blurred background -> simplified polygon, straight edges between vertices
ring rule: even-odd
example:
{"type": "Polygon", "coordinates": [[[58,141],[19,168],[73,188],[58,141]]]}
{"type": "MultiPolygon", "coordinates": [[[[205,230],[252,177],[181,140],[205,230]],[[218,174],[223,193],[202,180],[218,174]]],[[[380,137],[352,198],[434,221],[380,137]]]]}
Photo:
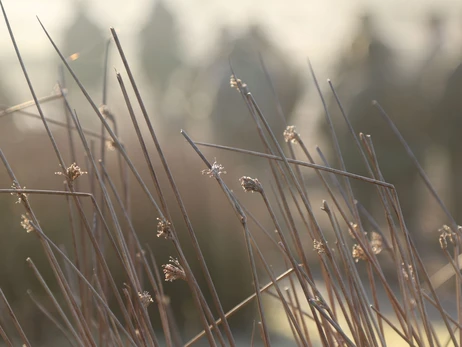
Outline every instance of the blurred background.
{"type": "MultiPolygon", "coordinates": [[[[462,165],[459,159],[462,123],[462,6],[459,1],[324,1],[311,2],[290,0],[282,2],[255,1],[177,0],[162,1],[80,0],[5,0],[4,4],[36,92],[41,97],[56,94],[56,81],[63,81],[84,128],[100,132],[100,123],[68,73],[61,74],[59,59],[40,28],[35,16],[39,17],[97,104],[103,104],[104,57],[112,25],[117,31],[168,159],[181,190],[226,311],[252,293],[252,286],[238,221],[215,182],[201,175],[202,164],[178,133],[184,128],[193,139],[254,150],[263,150],[240,94],[229,87],[230,61],[237,75],[248,85],[280,140],[286,125],[295,125],[310,149],[319,144],[332,166],[336,165],[323,108],[309,72],[307,58],[311,60],[333,118],[348,171],[367,174],[326,81],[330,78],[356,131],[371,134],[385,179],[397,187],[403,212],[419,247],[424,250],[438,248],[437,228],[447,222],[418,178],[417,172],[402,147],[380,117],[370,101],[377,99],[397,125],[457,221],[462,217],[462,165]]],[[[53,288],[57,288],[36,239],[23,232],[20,226],[21,205],[14,205],[15,197],[3,194],[0,198],[0,285],[37,345],[50,345],[50,332],[47,323],[26,295],[28,288],[41,293],[36,280],[24,261],[31,256],[53,288]]],[[[23,186],[40,189],[62,189],[62,178],[53,174],[60,169],[40,120],[34,107],[28,113],[0,114],[0,145],[23,186]]],[[[114,67],[128,81],[115,47],[109,46],[107,103],[116,118],[121,138],[144,177],[149,178],[114,72],[114,67]]],[[[31,99],[4,23],[0,20],[0,107],[4,109],[31,99]]],[[[244,175],[266,179],[270,174],[264,160],[213,149],[203,149],[209,160],[217,159],[227,172],[225,180],[236,192],[240,189],[238,178],[244,175]]],[[[153,246],[159,264],[165,264],[173,251],[155,237],[156,218],[137,185],[132,183],[132,218],[142,240],[153,246]]],[[[62,199],[54,197],[32,197],[32,203],[44,228],[58,244],[69,245],[69,218],[62,199]]],[[[185,288],[176,283],[166,286],[185,337],[198,332],[198,323],[191,314],[191,300],[180,295],[185,288]]],[[[353,182],[357,199],[381,222],[379,201],[373,186],[353,182]]],[[[255,313],[251,306],[232,323],[245,336],[250,334],[255,313]]],[[[62,100],[43,103],[46,117],[65,122],[62,100]]],[[[52,126],[53,132],[67,161],[69,157],[68,132],[60,126],[52,126]]],[[[313,190],[314,202],[320,204],[326,193],[318,190],[313,171],[305,170],[306,184],[313,190]]],[[[106,159],[118,183],[116,154],[109,152],[106,159]]],[[[9,188],[11,183],[4,168],[0,168],[0,187],[9,188]]],[[[255,207],[254,212],[271,231],[265,212],[255,207]]],[[[435,270],[444,263],[429,252],[435,270]]],[[[79,166],[88,169],[81,150],[79,166]]],[[[252,205],[251,196],[238,196],[252,205]]],[[[82,190],[88,189],[88,182],[82,181],[82,190]]]]}

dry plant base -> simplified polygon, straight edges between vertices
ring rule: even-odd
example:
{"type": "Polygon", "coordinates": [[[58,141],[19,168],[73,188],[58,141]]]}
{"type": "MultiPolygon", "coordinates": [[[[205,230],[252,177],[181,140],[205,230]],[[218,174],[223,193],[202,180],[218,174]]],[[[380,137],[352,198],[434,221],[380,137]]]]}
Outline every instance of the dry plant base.
{"type": "MultiPolygon", "coordinates": [[[[232,330],[231,317],[251,303],[256,303],[250,345],[276,346],[277,340],[269,302],[277,302],[279,323],[285,321],[287,334],[297,346],[381,346],[393,344],[416,346],[459,346],[462,340],[461,284],[459,254],[461,228],[455,222],[397,129],[378,103],[373,103],[402,143],[430,192],[447,217],[439,239],[442,252],[449,264],[444,270],[455,286],[455,316],[443,306],[438,290],[442,282],[436,282],[429,274],[404,221],[397,193],[393,185],[384,181],[371,138],[353,129],[331,82],[330,87],[369,173],[368,177],[347,172],[333,124],[311,63],[309,68],[324,107],[340,169],[331,168],[318,147],[322,163],[317,163],[294,126],[288,126],[283,134],[274,134],[247,85],[232,72],[230,85],[239,92],[249,112],[249,120],[265,148],[265,153],[195,141],[182,129],[181,134],[193,151],[204,164],[203,174],[213,179],[211,183],[197,180],[203,185],[217,183],[238,221],[252,279],[253,293],[229,311],[224,309],[188,211],[156,133],[115,30],[111,28],[112,40],[116,47],[145,123],[139,123],[121,73],[116,72],[116,77],[149,172],[151,183],[143,178],[119,137],[116,115],[112,112],[105,93],[100,108],[92,99],[40,21],[45,34],[102,124],[101,133],[82,128],[77,114],[68,100],[65,86],[59,83],[59,94],[39,99],[30,80],[1,0],[0,1],[8,31],[33,100],[1,111],[0,117],[10,117],[35,105],[38,114],[26,113],[41,119],[61,169],[57,174],[64,178],[64,190],[29,189],[22,185],[0,147],[0,158],[11,181],[11,187],[0,189],[1,194],[11,194],[24,210],[19,222],[27,232],[37,237],[59,287],[59,292],[53,292],[30,257],[27,261],[50,303],[46,306],[28,291],[32,301],[46,318],[57,328],[70,346],[190,346],[207,344],[211,346],[237,346],[238,332],[232,330]],[[50,195],[67,201],[73,250],[65,251],[49,237],[40,222],[34,208],[34,198],[38,195],[50,195]],[[131,181],[134,177],[150,208],[157,217],[157,236],[154,229],[151,236],[160,244],[171,246],[175,253],[158,265],[153,252],[141,242],[131,216],[131,181]],[[264,158],[271,173],[271,184],[254,177],[228,177],[223,164],[209,161],[200,149],[204,146],[264,158]],[[166,295],[167,282],[178,282],[187,289],[202,329],[194,336],[184,336],[172,311],[172,299],[166,295]],[[355,198],[351,183],[352,178],[375,186],[388,224],[376,230],[363,230],[362,219],[372,218],[355,198]],[[325,200],[315,203],[310,195],[310,187],[304,183],[303,168],[313,170],[325,191],[325,200]],[[63,101],[67,122],[52,121],[44,115],[41,105],[55,99],[63,101]],[[63,155],[49,125],[65,127],[69,132],[70,155],[63,155]],[[116,153],[122,187],[118,187],[107,167],[108,144],[116,153]],[[243,202],[260,205],[272,227],[270,232],[243,202]],[[109,252],[114,254],[124,278],[124,284],[117,282],[107,259],[109,252]],[[192,255],[186,256],[184,238],[180,239],[177,229],[182,222],[185,226],[192,255]],[[151,140],[160,159],[161,171],[153,166],[151,140]],[[239,182],[245,192],[256,193],[250,196],[232,190],[228,185],[239,182]],[[77,143],[88,160],[84,163],[78,162],[77,143]],[[265,247],[268,243],[278,251],[278,257],[270,256],[265,247]],[[179,209],[183,220],[173,220],[172,208],[179,209]],[[92,182],[90,191],[81,191],[84,179],[92,182]],[[385,256],[395,269],[392,273],[383,266],[385,256]],[[168,185],[160,185],[159,174],[167,176],[168,185]],[[173,204],[166,199],[166,190],[174,196],[173,204]],[[142,133],[140,127],[148,128],[148,136],[142,133]],[[93,141],[100,140],[100,146],[96,149],[93,141]],[[296,153],[307,158],[297,160],[296,153]],[[153,317],[160,322],[156,326],[152,321],[153,317]],[[282,137],[287,144],[283,151],[282,137]],[[286,269],[278,274],[276,268],[286,269]]],[[[13,346],[18,337],[24,347],[32,345],[4,294],[0,288],[1,303],[0,335],[6,346],[13,346]]]]}

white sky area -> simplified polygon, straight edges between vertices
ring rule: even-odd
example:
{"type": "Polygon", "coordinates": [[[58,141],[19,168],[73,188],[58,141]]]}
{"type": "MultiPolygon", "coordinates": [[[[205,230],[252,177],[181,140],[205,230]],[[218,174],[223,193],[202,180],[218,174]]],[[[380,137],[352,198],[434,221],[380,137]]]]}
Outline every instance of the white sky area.
{"type": "MultiPolygon", "coordinates": [[[[209,0],[164,0],[177,17],[185,48],[185,53],[192,61],[202,61],[214,50],[215,41],[223,27],[230,26],[237,32],[245,29],[247,23],[258,22],[266,28],[277,45],[281,47],[293,61],[301,66],[306,66],[306,58],[310,58],[322,84],[328,78],[340,50],[347,46],[355,33],[357,16],[366,10],[373,12],[383,30],[388,43],[411,69],[426,43],[425,16],[434,9],[445,17],[445,39],[444,48],[458,59],[462,49],[462,2],[458,0],[389,0],[385,1],[335,0],[291,0],[279,1],[261,0],[249,1],[237,0],[231,1],[209,0]]],[[[27,64],[28,60],[50,62],[49,70],[44,67],[42,76],[36,75],[36,85],[40,84],[50,91],[57,74],[51,64],[56,62],[56,55],[37,22],[36,15],[40,18],[51,35],[59,45],[63,32],[72,20],[75,6],[79,0],[2,0],[8,15],[21,51],[24,55],[27,64]]],[[[144,25],[155,1],[146,0],[86,0],[88,12],[109,36],[109,27],[115,26],[128,57],[136,69],[137,33],[144,25]]],[[[0,64],[15,64],[16,68],[6,69],[6,78],[20,70],[4,23],[0,19],[0,64]]],[[[11,87],[24,91],[25,85],[13,80],[11,87]]],[[[310,113],[310,107],[317,108],[318,104],[311,106],[307,104],[302,113],[310,113]]]]}

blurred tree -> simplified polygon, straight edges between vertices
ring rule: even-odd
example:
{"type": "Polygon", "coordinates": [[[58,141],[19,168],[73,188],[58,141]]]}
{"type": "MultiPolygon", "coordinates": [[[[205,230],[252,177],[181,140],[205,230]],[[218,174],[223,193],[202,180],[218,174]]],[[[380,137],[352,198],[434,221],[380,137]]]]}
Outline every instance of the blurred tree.
{"type": "MultiPolygon", "coordinates": [[[[90,17],[87,12],[87,5],[86,1],[80,0],[75,3],[74,19],[71,25],[66,29],[63,40],[62,52],[68,59],[72,68],[84,86],[90,89],[101,88],[102,84],[104,55],[106,46],[106,36],[102,34],[101,30],[90,17]]],[[[66,79],[72,83],[72,78],[66,79]]]]}
{"type": "MultiPolygon", "coordinates": [[[[425,140],[426,124],[430,118],[430,112],[418,85],[419,80],[407,81],[400,76],[395,55],[379,34],[373,17],[366,15],[361,19],[360,29],[354,40],[350,51],[340,59],[338,74],[341,78],[336,88],[351,123],[356,133],[362,132],[371,136],[382,173],[386,181],[394,184],[397,189],[401,206],[408,226],[412,230],[417,224],[416,214],[418,210],[418,187],[416,183],[417,171],[407,155],[403,147],[380,117],[377,110],[372,106],[372,100],[377,100],[392,119],[412,149],[418,160],[422,160],[428,145],[425,140]]],[[[333,119],[341,150],[348,170],[355,173],[368,175],[365,165],[354,141],[340,113],[335,101],[332,97],[329,108],[333,119]]],[[[378,205],[379,201],[376,188],[371,185],[352,180],[355,198],[369,210],[378,205]]],[[[322,116],[320,126],[320,133],[331,142],[331,135],[328,130],[326,120],[322,116]]],[[[337,160],[332,146],[327,145],[326,155],[331,165],[336,166],[337,160]]],[[[424,70],[432,58],[430,55],[422,68],[424,70]]]]}
{"type": "Polygon", "coordinates": [[[173,12],[163,0],[155,2],[144,26],[139,35],[141,64],[147,81],[153,90],[153,113],[158,126],[162,128],[165,135],[170,138],[172,132],[177,133],[184,125],[185,118],[189,112],[189,94],[191,86],[191,79],[195,70],[185,58],[176,19],[173,12]]]}
{"type": "Polygon", "coordinates": [[[445,149],[449,159],[448,186],[450,189],[450,209],[457,222],[462,218],[462,164],[460,152],[460,148],[462,144],[461,136],[462,122],[462,99],[461,95],[462,85],[462,63],[460,63],[446,81],[443,94],[437,106],[433,121],[428,131],[436,138],[437,143],[445,149]]]}
{"type": "Polygon", "coordinates": [[[231,38],[228,31],[224,30],[220,42],[220,47],[214,60],[207,70],[210,93],[216,94],[211,112],[211,125],[213,138],[217,143],[236,146],[244,148],[262,150],[262,146],[254,124],[244,102],[238,92],[230,88],[230,80],[231,70],[229,64],[230,60],[237,77],[247,84],[277,137],[281,139],[286,123],[284,116],[290,120],[297,103],[303,91],[303,87],[299,72],[291,63],[280,49],[273,44],[263,29],[258,25],[253,25],[236,39],[231,38]],[[262,68],[259,53],[267,69],[276,93],[276,98],[262,68]],[[278,101],[282,109],[283,115],[278,113],[278,101]]]}
{"type": "Polygon", "coordinates": [[[177,22],[171,12],[162,0],[158,0],[154,5],[145,25],[141,31],[139,38],[141,46],[141,63],[147,78],[154,87],[157,94],[162,95],[167,88],[171,77],[175,71],[183,62],[178,30],[177,27],[177,22]]]}
{"type": "Polygon", "coordinates": [[[7,143],[12,144],[16,143],[22,140],[22,138],[17,136],[17,132],[18,128],[14,120],[15,115],[11,114],[3,115],[2,111],[13,105],[11,103],[12,98],[9,94],[8,90],[4,84],[0,81],[0,136],[4,145],[7,143]]]}

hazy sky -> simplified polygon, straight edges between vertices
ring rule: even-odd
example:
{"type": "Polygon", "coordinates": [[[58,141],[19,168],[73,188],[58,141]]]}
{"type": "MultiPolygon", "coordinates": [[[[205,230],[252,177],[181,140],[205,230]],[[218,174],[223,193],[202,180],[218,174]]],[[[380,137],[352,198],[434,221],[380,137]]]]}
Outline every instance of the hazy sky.
{"type": "MultiPolygon", "coordinates": [[[[376,16],[390,46],[396,50],[410,67],[418,65],[413,62],[422,56],[421,51],[427,41],[424,18],[431,10],[438,10],[445,18],[446,50],[458,54],[462,43],[462,2],[458,0],[389,0],[385,1],[335,0],[288,0],[282,1],[260,0],[251,1],[237,0],[232,1],[210,0],[164,0],[176,16],[186,49],[185,54],[195,61],[207,59],[222,28],[231,25],[235,31],[244,30],[248,22],[258,22],[268,30],[274,40],[295,63],[306,67],[306,57],[310,58],[323,84],[330,75],[332,66],[340,49],[348,45],[355,32],[358,14],[368,9],[376,16]]],[[[79,0],[3,0],[20,48],[26,58],[34,55],[39,60],[55,62],[48,57],[57,57],[39,26],[35,16],[39,16],[59,46],[64,29],[72,22],[75,6],[79,0]]],[[[124,48],[132,64],[136,66],[137,33],[144,25],[155,1],[147,0],[85,0],[91,17],[110,35],[108,29],[111,25],[118,31],[124,48]]],[[[13,49],[4,23],[0,19],[0,61],[17,64],[13,49]]],[[[40,80],[41,93],[50,91],[57,76],[43,69],[42,76],[36,75],[34,81],[40,80]]],[[[313,113],[319,105],[305,101],[301,108],[301,117],[313,113]]],[[[17,90],[24,90],[23,80],[14,81],[11,86],[17,90]]],[[[16,66],[6,78],[11,77],[16,66]]]]}
{"type": "MultiPolygon", "coordinates": [[[[449,17],[455,24],[458,20],[462,29],[462,3],[458,0],[406,0],[370,1],[348,0],[291,0],[279,1],[257,0],[253,1],[189,0],[170,0],[165,1],[178,16],[180,28],[185,35],[184,40],[187,47],[187,53],[198,59],[211,47],[222,26],[231,24],[238,30],[250,20],[258,20],[270,31],[274,38],[296,61],[303,62],[308,54],[314,62],[324,62],[352,32],[357,13],[362,9],[370,9],[378,15],[391,37],[399,37],[402,41],[412,45],[419,42],[419,19],[431,9],[436,9],[449,17]]],[[[80,0],[3,0],[22,50],[26,53],[43,54],[51,54],[51,50],[34,16],[38,15],[54,37],[59,41],[63,29],[72,18],[73,7],[80,0]]],[[[119,0],[86,0],[90,14],[103,29],[115,26],[126,38],[124,45],[129,46],[132,37],[145,22],[152,6],[155,2],[151,0],[137,0],[133,1],[119,0]]],[[[4,24],[0,24],[0,43],[2,48],[9,44],[9,39],[4,28],[4,24]]],[[[8,50],[0,49],[0,56],[10,54],[8,50]]]]}

